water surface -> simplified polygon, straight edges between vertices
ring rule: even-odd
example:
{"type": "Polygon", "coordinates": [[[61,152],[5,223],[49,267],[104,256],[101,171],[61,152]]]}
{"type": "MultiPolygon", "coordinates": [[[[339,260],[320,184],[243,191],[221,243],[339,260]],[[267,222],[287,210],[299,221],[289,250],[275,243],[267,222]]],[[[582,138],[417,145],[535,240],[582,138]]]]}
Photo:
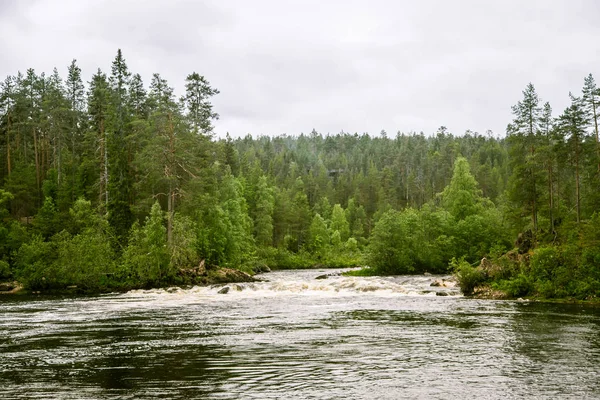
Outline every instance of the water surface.
{"type": "Polygon", "coordinates": [[[278,399],[521,398],[600,398],[600,309],[587,306],[465,299],[452,287],[431,287],[432,276],[380,278],[331,277],[318,281],[314,277],[331,271],[279,271],[262,276],[270,282],[230,285],[228,294],[218,294],[221,287],[140,291],[96,297],[72,298],[0,297],[0,397],[10,399],[40,398],[81,399],[197,398],[208,399],[278,399]]]}

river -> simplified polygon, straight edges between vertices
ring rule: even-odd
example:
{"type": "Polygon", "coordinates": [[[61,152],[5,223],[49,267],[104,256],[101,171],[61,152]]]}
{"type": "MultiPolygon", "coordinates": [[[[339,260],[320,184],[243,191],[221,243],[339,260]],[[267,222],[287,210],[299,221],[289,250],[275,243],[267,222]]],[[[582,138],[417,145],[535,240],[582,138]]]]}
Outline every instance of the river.
{"type": "Polygon", "coordinates": [[[548,304],[518,301],[488,301],[463,298],[455,288],[429,286],[438,276],[405,276],[384,278],[332,277],[316,280],[317,275],[333,273],[329,270],[276,271],[262,276],[267,282],[180,289],[137,291],[93,297],[56,298],[12,296],[0,298],[0,397],[4,399],[123,399],[163,398],[174,399],[423,399],[600,398],[600,308],[580,305],[548,304]],[[227,294],[217,293],[225,286],[231,288],[227,294]]]}

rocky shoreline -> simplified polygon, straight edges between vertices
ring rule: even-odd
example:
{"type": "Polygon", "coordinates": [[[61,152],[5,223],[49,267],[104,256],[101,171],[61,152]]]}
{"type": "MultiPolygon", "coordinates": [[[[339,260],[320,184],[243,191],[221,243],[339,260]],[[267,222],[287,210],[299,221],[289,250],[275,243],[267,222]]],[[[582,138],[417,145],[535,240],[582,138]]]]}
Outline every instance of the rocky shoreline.
{"type": "MultiPolygon", "coordinates": [[[[189,286],[205,286],[235,283],[255,282],[260,281],[248,273],[236,269],[220,267],[205,268],[202,262],[198,267],[179,271],[180,282],[176,284],[170,284],[158,287],[189,286]]],[[[111,288],[106,290],[90,292],[76,286],[69,286],[63,289],[43,291],[40,290],[34,291],[27,290],[22,284],[17,281],[11,281],[7,282],[0,282],[0,296],[5,295],[75,295],[98,294],[116,292],[124,292],[142,288],[133,286],[125,286],[116,290],[111,288]]],[[[262,269],[255,272],[268,272],[262,269]]]]}

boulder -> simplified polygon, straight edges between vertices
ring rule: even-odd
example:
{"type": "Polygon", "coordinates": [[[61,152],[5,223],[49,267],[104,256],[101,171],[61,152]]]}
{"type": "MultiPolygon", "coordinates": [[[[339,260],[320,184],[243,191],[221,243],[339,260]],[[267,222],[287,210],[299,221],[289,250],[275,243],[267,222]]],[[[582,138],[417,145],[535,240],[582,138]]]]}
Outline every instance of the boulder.
{"type": "Polygon", "coordinates": [[[327,279],[329,276],[326,274],[322,274],[324,275],[320,275],[315,278],[315,279],[320,280],[327,279]]]}
{"type": "Polygon", "coordinates": [[[256,282],[257,280],[247,273],[239,270],[228,268],[218,268],[218,269],[210,271],[208,275],[208,279],[209,283],[217,284],[224,283],[237,283],[252,282],[256,282]]]}
{"type": "Polygon", "coordinates": [[[449,295],[448,292],[436,292],[436,296],[447,296],[449,295]]]}
{"type": "Polygon", "coordinates": [[[12,281],[14,282],[4,282],[0,283],[0,294],[14,294],[19,292],[23,290],[23,286],[18,282],[16,281],[12,281]]]}
{"type": "Polygon", "coordinates": [[[230,287],[226,286],[224,287],[220,290],[219,289],[218,294],[226,294],[230,291],[230,287]]]}
{"type": "Polygon", "coordinates": [[[256,264],[252,269],[255,274],[262,273],[266,273],[271,272],[271,269],[265,264],[256,264]]]}

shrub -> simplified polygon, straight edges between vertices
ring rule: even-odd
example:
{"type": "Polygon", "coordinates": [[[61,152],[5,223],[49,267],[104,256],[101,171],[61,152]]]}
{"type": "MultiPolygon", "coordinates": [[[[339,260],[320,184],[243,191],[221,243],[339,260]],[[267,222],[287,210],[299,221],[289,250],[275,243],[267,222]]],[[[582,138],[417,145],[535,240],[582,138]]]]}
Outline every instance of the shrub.
{"type": "Polygon", "coordinates": [[[11,271],[8,262],[4,261],[5,260],[0,260],[0,280],[8,279],[11,278],[11,271]]]}
{"type": "Polygon", "coordinates": [[[484,282],[484,278],[482,272],[478,269],[473,267],[467,262],[463,259],[457,260],[453,258],[450,264],[454,271],[460,286],[461,292],[465,295],[472,295],[476,287],[484,282]]]}
{"type": "Polygon", "coordinates": [[[528,276],[522,273],[513,278],[513,279],[502,281],[499,287],[509,296],[514,298],[519,297],[526,296],[532,293],[534,288],[533,280],[528,276]]]}
{"type": "Polygon", "coordinates": [[[530,263],[530,272],[536,279],[545,280],[550,280],[554,279],[556,271],[561,264],[561,259],[559,251],[553,247],[543,247],[535,250],[530,263]]]}

